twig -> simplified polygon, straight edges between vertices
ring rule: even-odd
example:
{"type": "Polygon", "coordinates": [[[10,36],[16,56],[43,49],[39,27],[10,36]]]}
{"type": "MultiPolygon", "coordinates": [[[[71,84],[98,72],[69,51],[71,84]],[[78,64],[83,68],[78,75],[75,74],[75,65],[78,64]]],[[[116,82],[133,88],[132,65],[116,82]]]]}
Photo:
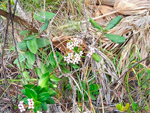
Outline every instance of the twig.
{"type": "Polygon", "coordinates": [[[50,22],[47,30],[47,36],[49,39],[49,40],[52,50],[54,57],[55,60],[59,71],[62,72],[58,62],[57,59],[54,49],[52,41],[53,40],[49,37],[51,36],[51,32],[52,24],[54,20],[58,14],[61,10],[65,3],[65,1],[64,1],[59,9],[55,15],[50,22]]]}
{"type": "MultiPolygon", "coordinates": [[[[16,7],[14,8],[14,12],[12,15],[11,6],[11,2],[9,3],[10,5],[10,10],[9,8],[10,12],[9,10],[10,16],[12,27],[12,35],[15,47],[15,51],[16,53],[19,66],[19,72],[23,80],[23,81],[25,85],[25,80],[23,75],[22,72],[21,64],[19,59],[19,55],[17,49],[17,45],[14,34],[14,20],[13,22],[14,18],[16,7]]],[[[14,5],[17,5],[18,0],[16,0],[16,4],[14,5]]]]}

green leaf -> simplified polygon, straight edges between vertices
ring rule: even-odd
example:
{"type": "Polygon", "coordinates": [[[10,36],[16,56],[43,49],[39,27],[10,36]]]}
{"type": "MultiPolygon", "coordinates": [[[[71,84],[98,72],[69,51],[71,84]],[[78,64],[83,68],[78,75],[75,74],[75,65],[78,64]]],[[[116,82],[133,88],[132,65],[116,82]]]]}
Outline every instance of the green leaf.
{"type": "Polygon", "coordinates": [[[34,104],[34,106],[39,107],[40,107],[41,103],[40,101],[35,101],[34,104]]]}
{"type": "Polygon", "coordinates": [[[27,51],[25,50],[27,50],[27,46],[25,41],[21,41],[23,42],[18,43],[17,46],[19,50],[27,51]]]}
{"type": "Polygon", "coordinates": [[[38,46],[36,40],[36,38],[32,39],[27,41],[27,46],[30,51],[35,54],[36,54],[37,50],[38,50],[38,46]]]}
{"type": "Polygon", "coordinates": [[[130,108],[130,104],[128,102],[125,106],[126,110],[128,111],[130,108]]]}
{"type": "Polygon", "coordinates": [[[61,79],[53,75],[50,75],[50,80],[54,82],[58,82],[62,80],[61,79]]]}
{"type": "Polygon", "coordinates": [[[125,107],[123,105],[120,110],[121,112],[125,112],[125,107]]]}
{"type": "Polygon", "coordinates": [[[39,79],[38,84],[41,88],[46,87],[47,84],[49,79],[49,73],[45,73],[47,74],[41,75],[43,76],[39,79]]]}
{"type": "Polygon", "coordinates": [[[41,105],[42,108],[46,111],[47,111],[47,103],[46,102],[42,102],[41,105]]]}
{"type": "Polygon", "coordinates": [[[36,36],[34,35],[29,35],[23,39],[27,41],[28,40],[30,40],[36,38],[36,36]]]}
{"type": "Polygon", "coordinates": [[[45,15],[45,19],[49,20],[53,18],[55,14],[50,12],[39,12],[39,13],[34,15],[33,17],[40,22],[45,22],[44,17],[44,13],[45,15]]]}
{"type": "Polygon", "coordinates": [[[29,51],[27,51],[24,55],[27,60],[28,63],[32,65],[34,64],[35,60],[35,55],[29,51]]]}
{"type": "Polygon", "coordinates": [[[28,98],[32,98],[36,100],[37,98],[37,94],[33,89],[25,88],[25,94],[28,98]]]}
{"type": "Polygon", "coordinates": [[[37,87],[39,87],[38,92],[39,94],[43,92],[48,92],[48,86],[46,86],[42,88],[39,86],[37,87]]]}
{"type": "Polygon", "coordinates": [[[49,97],[46,102],[48,104],[55,104],[55,101],[50,97],[49,97]]]}
{"type": "Polygon", "coordinates": [[[30,79],[30,77],[29,72],[25,71],[24,70],[23,75],[26,81],[29,81],[30,79]]]}
{"type": "Polygon", "coordinates": [[[48,24],[49,26],[49,21],[47,20],[45,20],[45,23],[41,26],[40,31],[40,33],[44,31],[46,28],[47,30],[48,24]]]}
{"type": "Polygon", "coordinates": [[[34,89],[34,90],[38,87],[36,85],[32,84],[28,84],[23,86],[25,88],[34,89]]]}
{"type": "MultiPolygon", "coordinates": [[[[20,63],[24,61],[25,59],[24,55],[20,53],[19,54],[19,59],[20,63]]],[[[15,59],[14,64],[18,64],[18,59],[15,59]]]]}
{"type": "Polygon", "coordinates": [[[91,94],[91,98],[92,100],[96,100],[96,97],[95,96],[91,94]]]}
{"type": "Polygon", "coordinates": [[[106,30],[109,30],[116,26],[121,20],[122,18],[122,16],[117,16],[117,17],[111,20],[106,27],[106,30]]]}
{"type": "Polygon", "coordinates": [[[121,105],[118,103],[116,106],[117,109],[120,110],[121,110],[121,105]]]}
{"type": "Polygon", "coordinates": [[[105,34],[105,36],[113,42],[116,43],[120,43],[118,44],[123,43],[125,42],[125,37],[119,36],[120,35],[109,34],[105,34]]]}
{"type": "Polygon", "coordinates": [[[51,95],[49,96],[53,96],[57,94],[56,93],[52,88],[49,88],[48,93],[51,95]]]}
{"type": "Polygon", "coordinates": [[[38,95],[38,99],[40,102],[44,102],[45,101],[49,98],[50,94],[47,92],[43,92],[38,95]]]}
{"type": "Polygon", "coordinates": [[[43,75],[42,74],[41,69],[40,69],[37,67],[35,67],[35,71],[39,78],[43,75]]]}
{"type": "Polygon", "coordinates": [[[92,25],[96,28],[103,31],[103,28],[99,26],[100,25],[91,18],[89,20],[92,25]]]}
{"type": "Polygon", "coordinates": [[[80,66],[79,66],[75,64],[70,64],[70,66],[71,66],[75,69],[80,69],[80,66]]]}
{"type": "Polygon", "coordinates": [[[135,111],[139,110],[138,109],[138,103],[136,103],[132,102],[132,109],[135,111]]]}
{"type": "Polygon", "coordinates": [[[50,43],[48,39],[41,38],[37,38],[37,44],[39,48],[41,48],[45,47],[50,44],[50,43]]]}
{"type": "Polygon", "coordinates": [[[92,56],[92,57],[96,62],[100,62],[101,60],[100,54],[99,56],[97,53],[93,53],[92,56]]]}
{"type": "Polygon", "coordinates": [[[148,106],[145,106],[145,111],[148,111],[148,106]]]}

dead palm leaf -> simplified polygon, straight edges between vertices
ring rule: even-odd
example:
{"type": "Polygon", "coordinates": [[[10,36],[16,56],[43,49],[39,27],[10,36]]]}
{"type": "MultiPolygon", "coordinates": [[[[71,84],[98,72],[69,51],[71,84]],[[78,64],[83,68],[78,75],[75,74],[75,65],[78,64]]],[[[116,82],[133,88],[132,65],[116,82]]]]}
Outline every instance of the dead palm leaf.
{"type": "Polygon", "coordinates": [[[150,1],[146,0],[116,0],[115,4],[114,5],[114,9],[120,13],[120,14],[127,15],[131,15],[144,12],[145,11],[147,11],[147,9],[150,9],[150,1]]]}

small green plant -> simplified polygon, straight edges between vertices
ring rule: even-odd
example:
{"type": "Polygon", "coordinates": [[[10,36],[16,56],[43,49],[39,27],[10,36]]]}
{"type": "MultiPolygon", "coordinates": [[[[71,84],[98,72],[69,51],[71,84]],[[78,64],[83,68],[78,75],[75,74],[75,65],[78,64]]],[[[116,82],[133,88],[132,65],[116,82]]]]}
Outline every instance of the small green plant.
{"type": "Polygon", "coordinates": [[[120,105],[119,102],[116,106],[116,107],[120,112],[124,112],[131,113],[130,106],[130,104],[128,102],[124,107],[122,102],[120,105]]]}
{"type": "Polygon", "coordinates": [[[100,26],[98,26],[100,25],[91,18],[90,19],[90,23],[96,28],[100,30],[103,34],[105,36],[113,42],[116,43],[121,44],[119,43],[124,43],[125,42],[125,38],[121,36],[112,34],[107,34],[107,31],[113,28],[121,21],[122,17],[120,16],[117,17],[110,21],[106,27],[107,28],[104,28],[100,26]]]}

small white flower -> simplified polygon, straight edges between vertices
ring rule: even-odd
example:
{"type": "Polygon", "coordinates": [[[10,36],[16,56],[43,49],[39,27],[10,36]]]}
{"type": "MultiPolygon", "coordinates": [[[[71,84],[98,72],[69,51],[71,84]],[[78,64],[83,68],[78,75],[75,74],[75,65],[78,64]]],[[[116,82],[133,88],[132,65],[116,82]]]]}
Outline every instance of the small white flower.
{"type": "Polygon", "coordinates": [[[68,56],[71,60],[73,56],[73,53],[68,53],[68,56]]]}
{"type": "Polygon", "coordinates": [[[90,58],[92,55],[92,53],[90,51],[86,56],[90,58]]]}
{"type": "Polygon", "coordinates": [[[20,111],[21,112],[25,111],[25,108],[23,104],[23,101],[20,101],[18,105],[18,107],[20,111]]]}
{"type": "Polygon", "coordinates": [[[34,105],[30,104],[28,105],[28,109],[34,109],[34,105]]]}
{"type": "Polygon", "coordinates": [[[25,108],[21,108],[20,111],[21,112],[25,111],[25,108]]]}
{"type": "Polygon", "coordinates": [[[82,56],[83,54],[82,50],[81,52],[80,50],[79,55],[82,56]]]}
{"type": "Polygon", "coordinates": [[[34,104],[33,99],[27,99],[28,101],[28,108],[30,109],[34,109],[34,104]]]}

